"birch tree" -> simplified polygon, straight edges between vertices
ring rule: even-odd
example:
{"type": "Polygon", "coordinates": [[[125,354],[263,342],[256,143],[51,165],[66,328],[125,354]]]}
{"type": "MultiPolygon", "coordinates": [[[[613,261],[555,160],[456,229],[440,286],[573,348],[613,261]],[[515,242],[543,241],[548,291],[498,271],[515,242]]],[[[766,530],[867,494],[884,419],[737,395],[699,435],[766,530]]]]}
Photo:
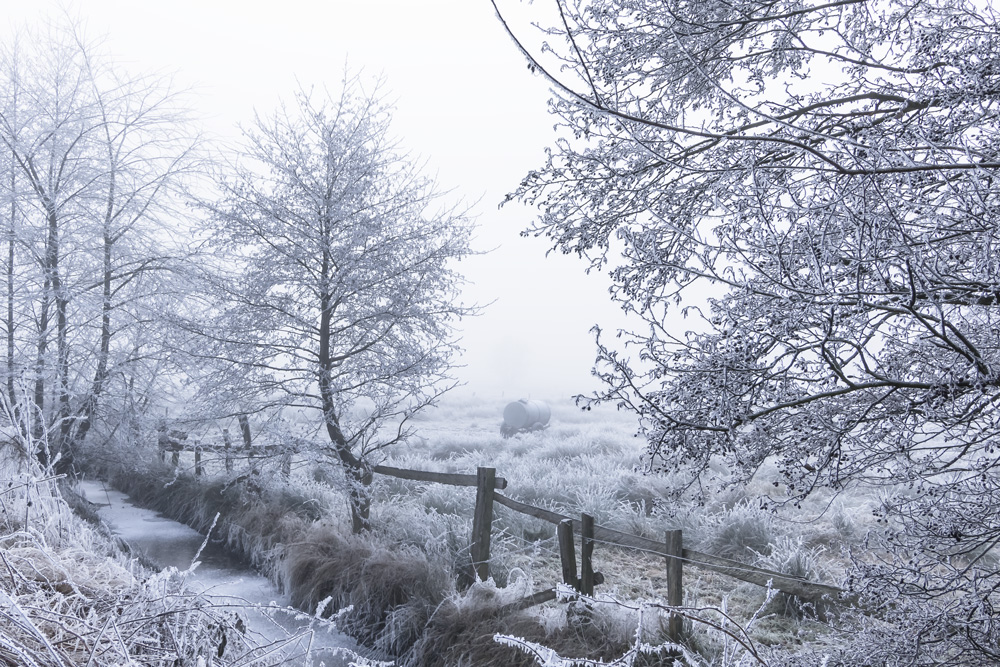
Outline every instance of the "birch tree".
{"type": "Polygon", "coordinates": [[[245,145],[230,176],[222,182],[223,197],[213,208],[219,266],[236,265],[223,286],[227,298],[217,307],[219,328],[205,333],[218,343],[211,353],[228,362],[240,379],[230,391],[251,392],[254,402],[245,397],[239,411],[299,408],[314,416],[317,430],[312,442],[333,464],[342,466],[351,485],[350,509],[355,532],[367,527],[372,462],[379,450],[408,438],[410,419],[452,385],[447,375],[457,349],[453,325],[473,310],[458,301],[462,279],[453,264],[469,254],[470,223],[463,209],[445,205],[433,181],[420,174],[419,165],[399,149],[389,133],[390,112],[377,83],[368,88],[360,77],[349,77],[336,95],[302,90],[270,116],[259,116],[245,135],[245,145]],[[369,408],[359,414],[359,401],[369,408]]]}
{"type": "Polygon", "coordinates": [[[613,298],[648,326],[620,334],[621,345],[601,336],[597,370],[606,387],[598,398],[627,405],[641,416],[650,470],[688,470],[694,488],[709,489],[708,462],[723,460],[738,485],[764,473],[783,495],[770,499],[794,504],[818,488],[841,489],[860,482],[885,487],[890,561],[865,567],[857,585],[890,614],[912,612],[907,632],[877,650],[960,664],[995,662],[999,653],[992,613],[1000,572],[981,556],[1000,541],[1000,261],[998,232],[1000,147],[1000,32],[995,4],[963,0],[707,1],[553,0],[555,21],[543,27],[545,47],[532,50],[527,28],[501,20],[534,70],[549,80],[561,129],[544,166],[530,173],[511,196],[541,209],[531,233],[547,236],[555,248],[587,257],[592,268],[610,266],[613,298]]]}

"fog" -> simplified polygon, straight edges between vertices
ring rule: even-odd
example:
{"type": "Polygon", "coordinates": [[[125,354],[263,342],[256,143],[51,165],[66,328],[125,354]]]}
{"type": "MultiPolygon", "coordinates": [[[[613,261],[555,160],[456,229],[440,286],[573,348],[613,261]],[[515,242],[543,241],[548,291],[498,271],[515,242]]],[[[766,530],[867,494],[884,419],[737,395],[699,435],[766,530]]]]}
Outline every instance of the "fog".
{"type": "Polygon", "coordinates": [[[475,247],[487,253],[470,259],[460,267],[471,282],[462,298],[467,303],[490,304],[480,316],[461,324],[464,354],[456,376],[466,384],[462,391],[486,397],[560,397],[593,390],[597,385],[589,373],[596,353],[590,328],[599,323],[612,329],[620,322],[619,311],[608,299],[606,276],[585,274],[585,262],[574,257],[547,256],[545,240],[519,237],[535,212],[514,202],[499,210],[497,205],[531,168],[542,166],[544,146],[553,139],[553,119],[546,113],[547,85],[531,73],[498,22],[489,3],[464,0],[335,2],[288,0],[278,12],[270,2],[176,0],[170,3],[139,3],[129,0],[89,0],[62,8],[61,3],[47,0],[35,3],[2,2],[8,34],[21,22],[68,14],[79,18],[89,38],[103,37],[106,50],[132,71],[171,73],[177,86],[191,89],[191,103],[207,134],[222,144],[239,139],[238,123],[251,123],[255,109],[265,114],[300,85],[338,88],[346,66],[384,77],[396,105],[394,132],[451,196],[471,202],[479,224],[475,247]]]}

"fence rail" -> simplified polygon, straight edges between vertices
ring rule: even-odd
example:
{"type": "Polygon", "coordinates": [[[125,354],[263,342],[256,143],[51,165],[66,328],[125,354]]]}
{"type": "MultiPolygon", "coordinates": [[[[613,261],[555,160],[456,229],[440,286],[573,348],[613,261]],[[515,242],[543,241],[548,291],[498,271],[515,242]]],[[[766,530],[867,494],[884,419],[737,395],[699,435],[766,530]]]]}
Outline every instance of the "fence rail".
{"type": "MultiPolygon", "coordinates": [[[[836,586],[817,583],[771,570],[751,566],[743,563],[691,549],[683,548],[681,556],[685,564],[728,575],[747,582],[766,587],[770,581],[773,588],[806,599],[813,600],[826,596],[838,596],[844,592],[836,586]]],[[[674,556],[665,543],[594,524],[594,539],[621,547],[635,549],[666,557],[674,556]]],[[[575,533],[580,534],[583,521],[565,515],[514,500],[500,494],[494,494],[495,502],[515,511],[558,525],[564,521],[570,521],[575,533]]]]}
{"type": "MultiPolygon", "coordinates": [[[[478,475],[472,474],[441,473],[437,472],[397,468],[381,465],[377,465],[372,468],[374,473],[390,476],[401,479],[414,481],[433,482],[459,486],[478,486],[478,475]]],[[[502,477],[494,477],[494,488],[501,490],[507,488],[507,480],[502,477]]]]}

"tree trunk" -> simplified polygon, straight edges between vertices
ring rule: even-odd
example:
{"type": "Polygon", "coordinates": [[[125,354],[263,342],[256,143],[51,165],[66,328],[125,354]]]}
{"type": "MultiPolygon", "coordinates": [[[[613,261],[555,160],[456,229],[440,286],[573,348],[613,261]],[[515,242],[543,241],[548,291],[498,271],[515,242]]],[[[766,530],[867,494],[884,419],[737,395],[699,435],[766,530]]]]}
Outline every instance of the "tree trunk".
{"type": "Polygon", "coordinates": [[[335,451],[344,469],[350,489],[349,494],[349,508],[352,520],[352,529],[355,534],[370,530],[370,512],[371,498],[370,487],[373,476],[371,466],[354,455],[344,437],[332,408],[332,395],[327,391],[321,391],[323,401],[327,430],[335,451]]]}
{"type": "MultiPolygon", "coordinates": [[[[331,336],[330,329],[332,317],[333,299],[324,291],[320,296],[319,367],[318,381],[324,417],[329,438],[344,469],[350,487],[349,496],[349,505],[352,521],[352,529],[355,534],[371,529],[369,519],[371,500],[370,487],[372,480],[371,465],[355,456],[341,429],[335,403],[335,391],[330,381],[333,364],[331,353],[331,336]]],[[[324,276],[328,275],[330,268],[329,258],[324,255],[321,268],[324,276]]]]}
{"type": "Polygon", "coordinates": [[[17,220],[16,175],[12,159],[12,166],[10,176],[10,190],[11,194],[9,227],[8,234],[7,270],[6,274],[7,282],[6,340],[7,344],[7,378],[6,387],[11,407],[18,404],[15,387],[15,330],[14,307],[14,272],[17,220]]]}
{"type": "Polygon", "coordinates": [[[352,522],[352,532],[358,534],[371,529],[370,516],[371,498],[370,487],[373,477],[373,473],[370,467],[364,467],[356,468],[352,466],[345,467],[350,485],[349,506],[352,522]]]}
{"type": "Polygon", "coordinates": [[[60,472],[64,472],[72,461],[72,453],[62,451],[71,426],[69,404],[69,372],[68,323],[67,319],[68,301],[60,273],[60,251],[59,220],[55,202],[48,198],[44,198],[48,224],[48,234],[45,261],[45,269],[56,309],[56,372],[54,388],[57,393],[56,402],[56,422],[60,427],[53,432],[59,434],[55,442],[49,442],[50,453],[54,456],[61,452],[66,459],[60,466],[60,472]]]}
{"type": "MultiPolygon", "coordinates": [[[[45,426],[44,412],[45,404],[45,380],[44,376],[48,337],[50,294],[50,285],[47,273],[44,279],[39,311],[35,369],[35,381],[33,401],[34,405],[34,413],[31,417],[33,437],[38,441],[44,436],[45,426]]],[[[41,462],[47,465],[47,460],[41,462]]]]}
{"type": "Polygon", "coordinates": [[[111,338],[112,288],[112,272],[111,257],[114,241],[106,223],[104,234],[103,258],[102,311],[101,321],[100,344],[97,363],[90,391],[83,404],[76,431],[72,438],[74,442],[83,442],[93,423],[94,416],[108,376],[108,364],[111,338]]]}
{"type": "Polygon", "coordinates": [[[59,436],[56,445],[57,451],[62,451],[65,456],[71,456],[67,447],[73,425],[70,407],[69,365],[68,324],[67,316],[68,302],[60,279],[58,283],[58,288],[54,289],[56,306],[57,376],[56,386],[58,391],[57,419],[60,426],[58,430],[59,436]]]}

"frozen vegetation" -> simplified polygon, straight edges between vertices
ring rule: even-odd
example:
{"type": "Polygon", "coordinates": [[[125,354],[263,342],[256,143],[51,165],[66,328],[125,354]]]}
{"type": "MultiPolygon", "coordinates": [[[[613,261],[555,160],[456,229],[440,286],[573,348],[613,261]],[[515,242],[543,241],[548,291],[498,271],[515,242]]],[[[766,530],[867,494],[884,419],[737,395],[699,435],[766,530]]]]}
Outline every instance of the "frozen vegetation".
{"type": "MultiPolygon", "coordinates": [[[[311,645],[314,632],[307,617],[290,631],[269,618],[284,614],[280,607],[250,602],[240,595],[203,594],[191,585],[197,561],[159,571],[140,553],[134,552],[98,520],[92,504],[81,498],[63,476],[44,470],[7,441],[0,451],[0,556],[4,567],[0,590],[0,660],[3,664],[30,667],[66,667],[73,665],[158,666],[311,664],[318,653],[311,645]]],[[[345,663],[336,653],[324,652],[328,665],[345,663]]],[[[326,626],[325,622],[313,619],[312,623],[326,626]]]]}
{"type": "MultiPolygon", "coordinates": [[[[607,577],[589,604],[569,598],[516,612],[511,607],[532,593],[558,585],[561,573],[553,525],[495,506],[490,583],[473,584],[467,575],[475,489],[374,476],[370,533],[353,536],[348,509],[349,485],[343,476],[307,457],[293,457],[290,478],[284,477],[280,455],[257,459],[235,458],[229,473],[220,454],[203,456],[204,475],[195,476],[193,454],[183,452],[176,467],[158,461],[154,442],[106,457],[106,450],[94,450],[88,464],[145,504],[151,505],[204,531],[214,524],[214,538],[271,578],[307,613],[340,611],[337,625],[357,639],[406,665],[532,665],[530,645],[545,647],[564,657],[612,660],[635,652],[637,638],[654,653],[667,650],[664,558],[598,543],[594,565],[607,577]]],[[[569,401],[554,401],[550,428],[505,439],[499,431],[503,402],[455,398],[424,414],[417,426],[420,437],[408,446],[386,450],[385,465],[464,474],[489,465],[508,480],[508,497],[573,516],[586,511],[604,526],[662,541],[667,529],[682,528],[685,546],[819,582],[844,585],[870,530],[877,530],[878,495],[858,491],[835,499],[818,497],[785,513],[759,507],[761,496],[782,497],[764,468],[756,485],[739,487],[705,502],[671,493],[671,477],[643,475],[634,418],[607,408],[581,410],[569,401]]],[[[689,565],[684,578],[686,614],[683,654],[688,665],[793,664],[799,654],[818,658],[842,642],[845,634],[874,623],[844,606],[815,605],[689,565]]]]}
{"type": "Polygon", "coordinates": [[[598,392],[579,408],[556,402],[549,429],[499,433],[502,403],[450,397],[461,356],[460,322],[481,308],[467,302],[460,262],[475,257],[473,208],[433,180],[393,132],[391,96],[382,82],[345,67],[339,86],[302,84],[273,109],[254,114],[233,146],[210,146],[188,105],[167,77],[127,72],[68,18],[28,27],[0,45],[0,194],[4,359],[0,361],[2,546],[0,659],[16,665],[239,664],[308,661],[298,640],[259,643],[235,609],[184,588],[189,568],[152,573],[124,555],[102,529],[83,523],[67,509],[71,477],[85,471],[206,534],[267,577],[306,615],[334,619],[341,630],[401,666],[654,664],[673,651],[688,665],[994,665],[1000,662],[1000,521],[1000,178],[1000,13],[990,0],[747,0],[585,0],[556,3],[558,18],[525,21],[495,3],[498,25],[550,88],[555,130],[544,160],[505,199],[536,208],[528,231],[610,277],[610,296],[632,319],[626,331],[596,329],[598,392]],[[377,465],[465,473],[489,465],[509,481],[509,498],[655,541],[680,528],[687,548],[735,561],[730,573],[764,567],[785,593],[782,574],[837,585],[844,596],[811,602],[702,570],[689,558],[681,610],[664,609],[664,557],[598,543],[595,558],[605,580],[589,600],[562,589],[554,604],[527,597],[560,579],[553,526],[495,507],[489,581],[475,581],[469,548],[473,522],[472,491],[375,475],[377,465]],[[685,616],[680,643],[666,642],[669,613],[685,616]]]}

